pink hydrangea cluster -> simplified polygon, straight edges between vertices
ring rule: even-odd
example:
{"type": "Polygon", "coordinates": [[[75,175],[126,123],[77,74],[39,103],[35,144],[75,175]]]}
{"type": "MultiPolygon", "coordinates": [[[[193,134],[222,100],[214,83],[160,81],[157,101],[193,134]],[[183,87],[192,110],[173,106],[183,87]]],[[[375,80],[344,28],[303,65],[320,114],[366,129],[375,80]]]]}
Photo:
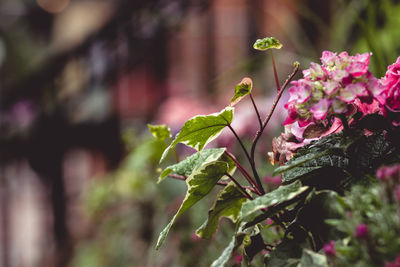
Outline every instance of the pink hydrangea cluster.
{"type": "Polygon", "coordinates": [[[385,75],[381,80],[382,88],[381,86],[380,90],[374,91],[374,95],[381,105],[383,113],[385,116],[389,114],[392,120],[393,125],[400,126],[400,57],[398,57],[396,62],[388,67],[387,71],[385,75]]]}
{"type": "Polygon", "coordinates": [[[312,123],[324,123],[325,120],[336,114],[346,114],[353,110],[350,107],[354,105],[358,106],[365,102],[371,103],[373,96],[373,92],[380,92],[380,84],[378,79],[376,79],[368,69],[371,53],[358,54],[350,57],[346,51],[339,54],[328,51],[323,51],[321,59],[321,65],[316,63],[311,63],[310,68],[303,71],[304,78],[291,82],[292,86],[289,90],[290,98],[285,107],[288,111],[288,116],[283,124],[285,125],[292,124],[297,121],[299,127],[304,127],[312,123]]]}

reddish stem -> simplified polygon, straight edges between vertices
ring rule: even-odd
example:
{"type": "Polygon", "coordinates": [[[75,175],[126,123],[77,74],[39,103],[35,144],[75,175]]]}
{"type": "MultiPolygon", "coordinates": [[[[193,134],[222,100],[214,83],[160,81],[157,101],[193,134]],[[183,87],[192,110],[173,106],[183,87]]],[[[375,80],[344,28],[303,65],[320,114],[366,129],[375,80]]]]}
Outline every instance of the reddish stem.
{"type": "Polygon", "coordinates": [[[225,150],[225,154],[233,160],[235,164],[252,187],[256,190],[253,191],[259,195],[261,195],[260,190],[257,184],[254,180],[246,170],[236,159],[230,152],[226,151],[225,150]]]}
{"type": "Polygon", "coordinates": [[[231,130],[235,137],[238,141],[244,152],[249,162],[252,169],[253,174],[261,194],[265,194],[265,192],[263,188],[258,174],[253,161],[252,160],[247,150],[242,142],[240,138],[230,124],[227,124],[228,128],[231,130]]]}
{"type": "Polygon", "coordinates": [[[273,103],[270,111],[268,115],[264,121],[262,126],[260,130],[258,131],[257,132],[253,140],[251,149],[251,153],[252,167],[253,165],[255,166],[254,156],[255,152],[255,148],[258,141],[261,136],[271,117],[285,89],[300,67],[297,64],[294,69],[285,82],[280,90],[277,94],[273,103]]]}
{"type": "Polygon", "coordinates": [[[271,58],[273,66],[275,80],[277,88],[278,93],[280,90],[280,88],[278,76],[275,62],[272,49],[270,49],[271,58]]]}
{"type": "Polygon", "coordinates": [[[252,102],[254,108],[259,122],[260,128],[261,130],[262,126],[262,120],[257,107],[253,98],[252,94],[250,92],[250,98],[252,102]]]}
{"type": "Polygon", "coordinates": [[[240,183],[237,182],[230,174],[226,172],[225,175],[229,177],[235,184],[240,190],[244,196],[248,199],[253,200],[253,199],[240,184],[240,183]]]}

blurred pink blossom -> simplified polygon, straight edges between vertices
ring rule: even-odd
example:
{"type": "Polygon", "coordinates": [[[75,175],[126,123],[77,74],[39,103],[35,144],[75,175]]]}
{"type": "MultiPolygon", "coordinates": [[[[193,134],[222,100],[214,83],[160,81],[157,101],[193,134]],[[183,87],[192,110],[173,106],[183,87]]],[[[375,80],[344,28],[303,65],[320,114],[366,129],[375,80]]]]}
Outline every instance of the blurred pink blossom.
{"type": "Polygon", "coordinates": [[[356,226],[355,233],[356,238],[363,239],[367,238],[369,235],[369,229],[367,225],[363,223],[361,223],[356,226]]]}
{"type": "Polygon", "coordinates": [[[240,255],[236,255],[234,258],[234,262],[238,264],[240,264],[242,262],[243,256],[239,254],[240,255]]]}
{"type": "Polygon", "coordinates": [[[385,262],[385,267],[400,267],[400,255],[398,255],[394,260],[394,261],[386,263],[385,262]]]}
{"type": "Polygon", "coordinates": [[[266,184],[277,185],[281,185],[282,181],[281,176],[271,177],[273,176],[266,176],[265,178],[264,176],[264,181],[266,184]]]}
{"type": "Polygon", "coordinates": [[[393,179],[397,179],[399,178],[400,170],[400,165],[396,165],[392,166],[383,166],[378,169],[376,173],[377,178],[382,181],[387,180],[393,179]]]}
{"type": "Polygon", "coordinates": [[[334,257],[336,254],[335,245],[335,241],[331,241],[327,243],[322,247],[324,248],[322,248],[325,254],[326,255],[330,257],[334,257]]]}

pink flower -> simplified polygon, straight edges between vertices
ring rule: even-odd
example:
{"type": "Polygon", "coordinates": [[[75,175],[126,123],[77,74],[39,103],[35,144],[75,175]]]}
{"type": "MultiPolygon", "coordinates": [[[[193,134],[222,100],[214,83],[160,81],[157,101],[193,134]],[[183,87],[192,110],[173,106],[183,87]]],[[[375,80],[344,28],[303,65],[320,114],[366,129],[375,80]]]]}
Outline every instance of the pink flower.
{"type": "Polygon", "coordinates": [[[322,248],[326,256],[327,255],[329,257],[334,257],[336,254],[335,245],[335,241],[330,241],[330,242],[324,245],[323,248],[322,248]]]}
{"type": "Polygon", "coordinates": [[[325,73],[321,66],[322,65],[317,64],[313,62],[311,62],[310,65],[309,73],[311,78],[316,80],[320,79],[324,79],[325,73]]]}
{"type": "Polygon", "coordinates": [[[363,76],[361,75],[367,74],[368,71],[369,59],[371,55],[371,53],[366,53],[362,54],[358,54],[355,56],[354,56],[353,60],[350,64],[350,65],[346,67],[346,71],[353,76],[356,77],[363,76]]]}
{"type": "Polygon", "coordinates": [[[326,118],[331,101],[327,99],[321,99],[318,103],[312,106],[310,110],[313,114],[314,118],[318,120],[323,120],[326,118]]]}
{"type": "Polygon", "coordinates": [[[367,225],[363,223],[358,224],[355,230],[355,234],[356,238],[363,239],[367,238],[369,235],[369,229],[367,225]]]}
{"type": "Polygon", "coordinates": [[[195,233],[197,232],[192,232],[191,236],[191,240],[194,241],[199,241],[202,239],[195,233]]]}
{"type": "Polygon", "coordinates": [[[337,54],[329,51],[323,51],[322,54],[321,61],[324,65],[331,66],[335,63],[336,55],[337,54]]]}
{"type": "Polygon", "coordinates": [[[385,264],[385,267],[400,267],[400,255],[398,256],[397,256],[393,262],[389,262],[385,264]]]}
{"type": "Polygon", "coordinates": [[[285,107],[288,111],[288,115],[283,125],[292,124],[297,121],[300,127],[304,127],[313,123],[317,124],[327,125],[332,116],[342,114],[349,116],[349,111],[354,111],[353,103],[357,100],[361,103],[372,103],[373,95],[381,91],[379,82],[368,70],[369,61],[371,54],[367,53],[351,56],[346,52],[341,52],[339,55],[329,51],[323,51],[321,59],[322,66],[316,63],[311,63],[309,69],[303,71],[304,78],[292,82],[289,91],[290,97],[285,107]]]}
{"type": "Polygon", "coordinates": [[[298,118],[298,115],[295,107],[293,102],[287,102],[289,103],[285,104],[285,107],[288,111],[288,115],[284,122],[283,121],[283,125],[286,125],[294,123],[298,118]]]}
{"type": "Polygon", "coordinates": [[[383,111],[386,116],[389,116],[392,121],[393,125],[398,126],[400,125],[400,57],[398,57],[396,62],[388,67],[388,69],[385,75],[381,80],[382,87],[380,91],[374,92],[374,95],[377,99],[382,105],[383,111]]]}
{"type": "Polygon", "coordinates": [[[241,255],[236,255],[234,258],[234,262],[238,264],[240,264],[242,262],[243,256],[241,255]]]}
{"type": "Polygon", "coordinates": [[[304,78],[293,82],[292,85],[295,85],[289,89],[290,94],[290,98],[288,102],[292,102],[294,101],[299,104],[303,104],[305,102],[310,98],[311,92],[311,88],[304,78]]]}
{"type": "Polygon", "coordinates": [[[331,95],[337,91],[338,88],[339,90],[339,84],[337,82],[330,80],[331,81],[324,82],[322,83],[325,88],[326,88],[325,91],[328,95],[331,95]]]}
{"type": "Polygon", "coordinates": [[[387,180],[393,179],[397,179],[399,177],[400,171],[400,165],[396,165],[392,166],[383,166],[378,169],[376,173],[377,178],[382,181],[387,180]]]}
{"type": "Polygon", "coordinates": [[[357,109],[359,111],[366,115],[367,114],[379,113],[380,109],[379,104],[374,98],[371,102],[372,103],[362,102],[358,99],[359,98],[355,99],[354,103],[353,103],[357,109]]]}

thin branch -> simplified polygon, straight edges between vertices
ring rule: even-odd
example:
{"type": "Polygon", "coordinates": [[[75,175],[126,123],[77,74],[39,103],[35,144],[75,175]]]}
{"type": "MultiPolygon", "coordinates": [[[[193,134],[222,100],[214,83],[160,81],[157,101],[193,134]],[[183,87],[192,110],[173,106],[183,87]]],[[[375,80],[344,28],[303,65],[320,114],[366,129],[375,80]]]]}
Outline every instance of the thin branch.
{"type": "Polygon", "coordinates": [[[271,219],[285,230],[287,230],[286,226],[284,225],[282,221],[281,221],[277,215],[275,215],[271,217],[271,219]]]}
{"type": "Polygon", "coordinates": [[[346,115],[343,113],[339,115],[339,117],[341,121],[345,131],[348,131],[349,129],[348,120],[347,122],[346,115]]]}
{"type": "Polygon", "coordinates": [[[236,132],[230,124],[227,125],[228,127],[234,135],[237,140],[242,148],[246,156],[250,163],[251,163],[251,159],[247,150],[242,142],[240,138],[236,132]]]}
{"type": "Polygon", "coordinates": [[[280,90],[280,88],[278,76],[275,62],[273,54],[273,49],[270,49],[271,58],[273,66],[274,74],[275,81],[276,83],[278,93],[280,90]]]}
{"type": "Polygon", "coordinates": [[[261,181],[258,174],[257,170],[256,170],[254,162],[248,153],[247,149],[246,149],[241,140],[235,131],[229,123],[228,125],[227,125],[232,132],[235,136],[242,148],[249,162],[252,169],[253,174],[259,190],[261,194],[265,194],[265,192],[262,186],[261,181]]]}
{"type": "Polygon", "coordinates": [[[257,107],[253,98],[252,94],[250,92],[250,98],[252,102],[254,108],[259,122],[260,128],[261,130],[262,126],[262,120],[257,107]]]}
{"type": "Polygon", "coordinates": [[[225,154],[233,160],[236,166],[241,172],[246,179],[255,190],[253,191],[259,195],[261,195],[260,189],[259,189],[257,184],[254,180],[246,170],[236,159],[232,154],[227,151],[225,151],[225,154]]]}
{"type": "Polygon", "coordinates": [[[227,171],[225,174],[225,175],[229,177],[235,184],[240,190],[245,197],[251,200],[253,200],[253,199],[242,186],[242,185],[235,180],[227,171]]]}
{"type": "Polygon", "coordinates": [[[271,117],[285,89],[294,76],[297,72],[300,66],[296,65],[294,69],[287,79],[283,85],[281,89],[277,94],[273,103],[270,111],[268,115],[264,121],[262,127],[256,134],[253,140],[251,150],[251,159],[253,163],[252,165],[255,165],[254,157],[256,144],[261,136],[271,117]]]}

